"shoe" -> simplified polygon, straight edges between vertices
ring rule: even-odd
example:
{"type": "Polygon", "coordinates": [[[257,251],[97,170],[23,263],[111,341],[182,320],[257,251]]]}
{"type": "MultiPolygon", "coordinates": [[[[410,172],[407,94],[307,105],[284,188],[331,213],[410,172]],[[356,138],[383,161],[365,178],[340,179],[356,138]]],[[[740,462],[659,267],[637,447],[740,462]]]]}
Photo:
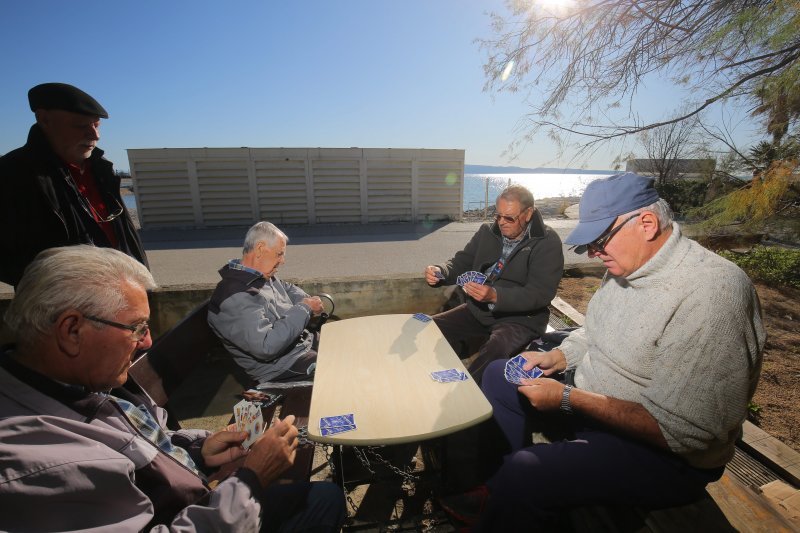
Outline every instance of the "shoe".
{"type": "Polygon", "coordinates": [[[446,514],[457,521],[466,525],[471,526],[476,524],[488,501],[489,495],[488,487],[485,485],[479,485],[467,491],[439,498],[438,502],[446,514]]]}

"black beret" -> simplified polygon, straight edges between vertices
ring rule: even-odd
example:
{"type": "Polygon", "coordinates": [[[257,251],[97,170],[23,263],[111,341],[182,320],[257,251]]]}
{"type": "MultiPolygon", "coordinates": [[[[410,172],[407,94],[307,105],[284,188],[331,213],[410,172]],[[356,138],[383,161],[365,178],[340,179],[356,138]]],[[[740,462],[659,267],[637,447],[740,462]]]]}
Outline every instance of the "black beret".
{"type": "Polygon", "coordinates": [[[108,119],[108,113],[93,97],[74,86],[62,83],[44,83],[31,88],[28,93],[28,97],[31,110],[35,112],[38,109],[57,109],[87,115],[97,116],[108,119]]]}

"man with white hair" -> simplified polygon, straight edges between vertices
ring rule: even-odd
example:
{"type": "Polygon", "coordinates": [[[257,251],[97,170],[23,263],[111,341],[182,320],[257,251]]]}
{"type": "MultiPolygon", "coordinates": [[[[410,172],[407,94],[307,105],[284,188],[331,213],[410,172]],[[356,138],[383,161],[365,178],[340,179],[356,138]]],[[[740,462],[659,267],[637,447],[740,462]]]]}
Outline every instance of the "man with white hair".
{"type": "Polygon", "coordinates": [[[209,302],[208,323],[236,362],[256,382],[303,381],[312,379],[316,360],[316,337],[306,328],[312,316],[320,315],[324,309],[319,296],[311,296],[295,285],[281,280],[275,275],[285,260],[288,237],[272,223],[261,221],[252,226],[246,235],[241,259],[233,259],[219,271],[222,280],[218,284],[209,302]]]}
{"type": "Polygon", "coordinates": [[[478,525],[479,530],[516,531],[535,523],[543,528],[556,509],[579,505],[624,504],[667,507],[687,503],[701,496],[707,483],[717,480],[733,455],[760,372],[765,335],[757,295],[751,282],[738,267],[682,235],[667,203],[660,199],[651,179],[627,172],[589,183],[579,207],[580,222],[565,242],[602,261],[608,272],[588,306],[585,325],[569,334],[558,348],[548,352],[526,352],[526,370],[538,366],[545,375],[516,386],[505,380],[502,363],[489,365],[481,386],[493,407],[493,417],[507,444],[505,461],[486,486],[443,502],[450,511],[465,517],[465,508],[486,504],[478,525]],[[554,420],[566,425],[568,436],[543,444],[531,444],[531,432],[547,429],[554,420]]]}
{"type": "Polygon", "coordinates": [[[0,531],[110,530],[121,531],[161,530],[252,531],[260,528],[295,530],[309,529],[337,531],[345,515],[342,492],[331,483],[270,485],[295,459],[298,432],[291,416],[276,422],[246,452],[241,446],[247,432],[187,430],[173,432],[166,429],[166,414],[127,375],[135,354],[150,347],[148,291],[156,284],[145,266],[117,250],[80,245],[45,250],[27,267],[4,318],[17,338],[17,346],[0,354],[0,531]],[[206,476],[217,467],[244,457],[243,466],[211,491],[206,476]]]}

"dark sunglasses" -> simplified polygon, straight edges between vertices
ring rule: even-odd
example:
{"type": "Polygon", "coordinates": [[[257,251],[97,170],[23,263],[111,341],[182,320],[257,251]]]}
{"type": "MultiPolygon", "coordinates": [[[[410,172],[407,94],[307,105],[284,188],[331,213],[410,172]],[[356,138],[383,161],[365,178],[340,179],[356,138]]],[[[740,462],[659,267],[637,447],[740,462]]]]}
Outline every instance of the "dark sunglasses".
{"type": "Polygon", "coordinates": [[[606,253],[604,248],[617,232],[630,221],[638,217],[641,213],[637,213],[632,215],[620,224],[612,228],[593,241],[587,244],[574,246],[569,248],[578,254],[582,254],[588,251],[595,253],[606,253]]]}
{"type": "Polygon", "coordinates": [[[132,332],[131,339],[136,342],[141,341],[146,336],[149,329],[149,325],[147,321],[145,321],[134,324],[127,325],[90,315],[84,315],[85,318],[91,321],[122,329],[128,330],[132,332]]]}
{"type": "Polygon", "coordinates": [[[494,215],[495,220],[499,222],[501,219],[508,223],[514,223],[530,208],[526,208],[517,215],[513,216],[497,214],[494,215]]]}

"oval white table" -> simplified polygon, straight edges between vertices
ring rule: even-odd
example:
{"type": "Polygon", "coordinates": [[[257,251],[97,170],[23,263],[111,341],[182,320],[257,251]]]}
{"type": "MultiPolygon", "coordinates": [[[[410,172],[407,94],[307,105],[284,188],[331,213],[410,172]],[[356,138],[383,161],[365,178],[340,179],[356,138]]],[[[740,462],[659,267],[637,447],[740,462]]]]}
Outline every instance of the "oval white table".
{"type": "Polygon", "coordinates": [[[467,371],[433,321],[421,322],[408,313],[362,317],[326,323],[322,328],[308,424],[308,438],[321,443],[344,445],[382,445],[415,442],[446,435],[482,422],[491,416],[492,408],[479,388],[469,375],[466,381],[440,383],[430,377],[432,371],[454,368],[467,371]],[[354,414],[356,430],[324,437],[320,433],[319,423],[320,417],[354,414]]]}

